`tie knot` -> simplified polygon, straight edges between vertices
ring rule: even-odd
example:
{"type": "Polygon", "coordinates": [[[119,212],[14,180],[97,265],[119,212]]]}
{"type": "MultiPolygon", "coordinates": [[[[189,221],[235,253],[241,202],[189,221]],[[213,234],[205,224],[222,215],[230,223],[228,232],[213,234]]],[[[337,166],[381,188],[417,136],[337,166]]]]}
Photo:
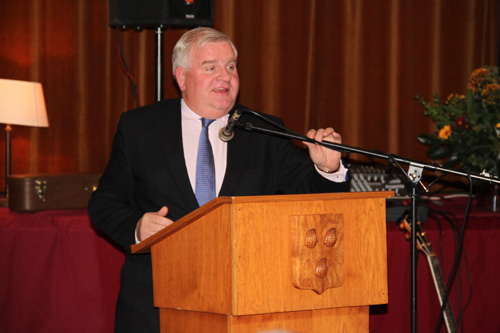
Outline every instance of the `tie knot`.
{"type": "Polygon", "coordinates": [[[202,126],[205,128],[209,128],[208,127],[211,123],[215,121],[215,119],[211,119],[201,118],[202,122],[202,126]]]}

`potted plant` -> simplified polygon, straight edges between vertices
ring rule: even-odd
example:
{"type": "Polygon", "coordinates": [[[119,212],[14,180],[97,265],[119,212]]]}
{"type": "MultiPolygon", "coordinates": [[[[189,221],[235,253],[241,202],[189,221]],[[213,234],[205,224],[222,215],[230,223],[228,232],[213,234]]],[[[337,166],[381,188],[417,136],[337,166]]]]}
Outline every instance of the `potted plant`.
{"type": "Polygon", "coordinates": [[[427,156],[431,159],[443,161],[443,166],[449,168],[460,166],[465,171],[481,175],[498,177],[500,173],[500,79],[497,67],[484,66],[473,71],[468,82],[465,95],[452,93],[444,101],[436,93],[431,103],[426,102],[422,97],[415,97],[424,108],[424,115],[430,117],[437,127],[437,131],[433,134],[423,134],[417,137],[420,143],[428,146],[427,156]]]}

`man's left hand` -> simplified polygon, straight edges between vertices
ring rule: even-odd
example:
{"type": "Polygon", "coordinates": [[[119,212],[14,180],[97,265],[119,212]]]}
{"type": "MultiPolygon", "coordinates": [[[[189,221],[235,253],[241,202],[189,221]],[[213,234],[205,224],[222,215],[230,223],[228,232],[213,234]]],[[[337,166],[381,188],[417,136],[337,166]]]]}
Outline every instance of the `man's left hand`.
{"type": "MultiPolygon", "coordinates": [[[[328,173],[334,173],[340,168],[341,158],[341,153],[332,149],[320,145],[316,143],[304,142],[304,143],[308,148],[310,157],[314,164],[322,171],[328,173]]],[[[308,131],[307,136],[308,138],[313,139],[319,142],[327,141],[341,144],[341,137],[340,133],[335,132],[333,128],[329,127],[328,128],[316,130],[312,129],[308,131]]]]}

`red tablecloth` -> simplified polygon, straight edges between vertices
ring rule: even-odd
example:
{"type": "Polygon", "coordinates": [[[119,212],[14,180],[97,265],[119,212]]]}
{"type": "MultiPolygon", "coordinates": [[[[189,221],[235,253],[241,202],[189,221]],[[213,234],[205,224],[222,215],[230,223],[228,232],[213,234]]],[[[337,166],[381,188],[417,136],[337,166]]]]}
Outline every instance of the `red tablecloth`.
{"type": "MultiPolygon", "coordinates": [[[[119,287],[119,271],[124,259],[124,254],[97,232],[90,223],[86,210],[67,210],[32,213],[16,213],[0,207],[0,332],[113,332],[114,308],[119,287]]],[[[468,268],[463,264],[461,270],[462,281],[456,280],[450,298],[456,315],[457,290],[461,289],[465,303],[471,291],[468,280],[467,269],[470,273],[472,288],[472,299],[463,316],[465,332],[500,332],[500,307],[497,302],[500,298],[500,214],[493,214],[473,209],[468,220],[464,247],[468,262],[468,268]]],[[[389,304],[371,307],[370,332],[410,332],[410,243],[395,223],[387,222],[389,304]]],[[[434,332],[439,312],[439,305],[431,275],[423,255],[419,255],[417,315],[419,332],[434,332]]],[[[442,217],[434,218],[435,214],[430,212],[430,218],[422,225],[439,259],[442,252],[446,279],[450,271],[454,255],[455,241],[450,224],[442,217]]],[[[458,218],[460,223],[465,204],[464,198],[444,201],[444,206],[430,205],[433,209],[450,212],[458,218]]]]}
{"type": "Polygon", "coordinates": [[[93,332],[113,332],[114,310],[120,282],[119,271],[124,260],[124,254],[94,230],[84,209],[74,210],[47,211],[35,213],[14,213],[5,208],[0,209],[0,332],[93,332]]]}

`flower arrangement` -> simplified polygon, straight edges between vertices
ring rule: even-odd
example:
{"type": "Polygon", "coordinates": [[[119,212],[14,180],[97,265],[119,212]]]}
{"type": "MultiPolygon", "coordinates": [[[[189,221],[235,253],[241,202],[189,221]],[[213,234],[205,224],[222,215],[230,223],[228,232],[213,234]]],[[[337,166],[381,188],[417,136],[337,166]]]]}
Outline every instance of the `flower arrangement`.
{"type": "Polygon", "coordinates": [[[435,94],[432,103],[428,103],[418,96],[415,97],[425,109],[424,115],[429,116],[436,125],[438,130],[434,135],[424,134],[417,137],[420,142],[429,147],[427,155],[430,159],[439,160],[444,160],[443,166],[450,168],[460,165],[465,171],[473,173],[499,177],[500,173],[500,79],[497,67],[485,67],[474,70],[467,85],[466,95],[450,94],[446,100],[442,101],[438,94],[435,94]]]}

